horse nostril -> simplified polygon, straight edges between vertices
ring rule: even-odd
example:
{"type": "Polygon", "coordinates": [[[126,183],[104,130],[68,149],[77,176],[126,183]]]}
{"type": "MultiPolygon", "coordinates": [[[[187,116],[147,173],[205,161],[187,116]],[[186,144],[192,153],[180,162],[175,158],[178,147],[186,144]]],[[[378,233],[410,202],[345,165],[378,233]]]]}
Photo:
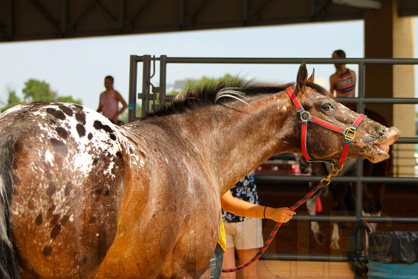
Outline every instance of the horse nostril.
{"type": "Polygon", "coordinates": [[[387,128],[377,123],[371,122],[368,123],[364,126],[366,127],[364,127],[367,133],[376,135],[377,134],[383,134],[387,128]]]}
{"type": "Polygon", "coordinates": [[[371,136],[372,135],[366,134],[363,139],[363,142],[367,144],[368,143],[374,142],[375,140],[376,139],[371,136]]]}

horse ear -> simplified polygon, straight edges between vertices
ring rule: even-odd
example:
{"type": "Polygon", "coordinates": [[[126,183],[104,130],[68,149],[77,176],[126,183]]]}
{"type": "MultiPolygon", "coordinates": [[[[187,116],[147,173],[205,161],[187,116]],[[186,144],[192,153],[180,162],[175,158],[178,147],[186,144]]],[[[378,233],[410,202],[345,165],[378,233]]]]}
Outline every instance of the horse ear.
{"type": "Polygon", "coordinates": [[[299,68],[297,75],[297,81],[296,79],[297,85],[297,87],[299,91],[303,91],[305,86],[308,75],[308,74],[305,62],[302,62],[302,63],[299,68]]]}
{"type": "Polygon", "coordinates": [[[313,83],[314,83],[314,78],[315,70],[314,68],[310,77],[309,77],[307,81],[313,83]]]}

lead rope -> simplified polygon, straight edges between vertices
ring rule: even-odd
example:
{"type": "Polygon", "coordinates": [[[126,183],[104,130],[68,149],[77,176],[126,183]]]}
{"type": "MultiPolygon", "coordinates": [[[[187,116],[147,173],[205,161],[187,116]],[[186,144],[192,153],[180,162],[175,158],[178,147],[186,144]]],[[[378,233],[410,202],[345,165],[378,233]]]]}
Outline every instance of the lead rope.
{"type": "MultiPolygon", "coordinates": [[[[317,186],[316,186],[301,199],[288,209],[295,210],[305,203],[309,199],[319,190],[329,185],[331,181],[331,177],[337,176],[339,172],[343,169],[343,163],[340,167],[332,162],[332,171],[328,175],[328,176],[322,179],[317,186]]],[[[268,238],[265,242],[263,247],[259,249],[256,255],[250,260],[248,262],[238,266],[231,268],[222,269],[222,273],[236,272],[241,270],[249,266],[253,263],[260,258],[267,249],[271,243],[273,239],[277,233],[282,224],[281,222],[278,222],[273,229],[268,238]]]]}

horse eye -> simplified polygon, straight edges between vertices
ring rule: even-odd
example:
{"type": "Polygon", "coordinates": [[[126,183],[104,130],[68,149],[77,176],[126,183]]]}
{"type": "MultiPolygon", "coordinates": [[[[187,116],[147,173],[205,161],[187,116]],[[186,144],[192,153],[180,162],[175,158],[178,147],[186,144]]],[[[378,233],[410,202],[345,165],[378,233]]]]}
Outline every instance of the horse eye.
{"type": "Polygon", "coordinates": [[[326,111],[330,111],[335,107],[330,103],[326,103],[322,105],[321,108],[322,110],[326,111]]]}

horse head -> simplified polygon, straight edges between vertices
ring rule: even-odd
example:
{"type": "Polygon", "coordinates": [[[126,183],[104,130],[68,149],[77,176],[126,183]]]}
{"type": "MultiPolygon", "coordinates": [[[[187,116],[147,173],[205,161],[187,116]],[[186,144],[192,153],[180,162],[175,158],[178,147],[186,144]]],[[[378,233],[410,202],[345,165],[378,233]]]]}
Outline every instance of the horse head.
{"type": "Polygon", "coordinates": [[[300,115],[298,117],[299,126],[312,122],[306,130],[306,136],[302,130],[301,135],[302,140],[301,146],[302,152],[305,144],[306,151],[313,160],[317,159],[326,160],[341,160],[341,157],[347,145],[346,142],[350,141],[350,147],[347,151],[346,158],[351,159],[366,158],[373,163],[377,163],[389,158],[389,148],[396,140],[399,136],[400,132],[397,128],[393,127],[389,128],[379,123],[368,118],[359,119],[359,114],[334,100],[329,92],[317,85],[313,83],[314,78],[313,73],[308,79],[308,72],[303,62],[298,72],[295,86],[292,89],[304,112],[302,113],[295,103],[295,108],[299,111],[300,115]],[[357,127],[352,126],[355,122],[359,122],[357,127]]]}

